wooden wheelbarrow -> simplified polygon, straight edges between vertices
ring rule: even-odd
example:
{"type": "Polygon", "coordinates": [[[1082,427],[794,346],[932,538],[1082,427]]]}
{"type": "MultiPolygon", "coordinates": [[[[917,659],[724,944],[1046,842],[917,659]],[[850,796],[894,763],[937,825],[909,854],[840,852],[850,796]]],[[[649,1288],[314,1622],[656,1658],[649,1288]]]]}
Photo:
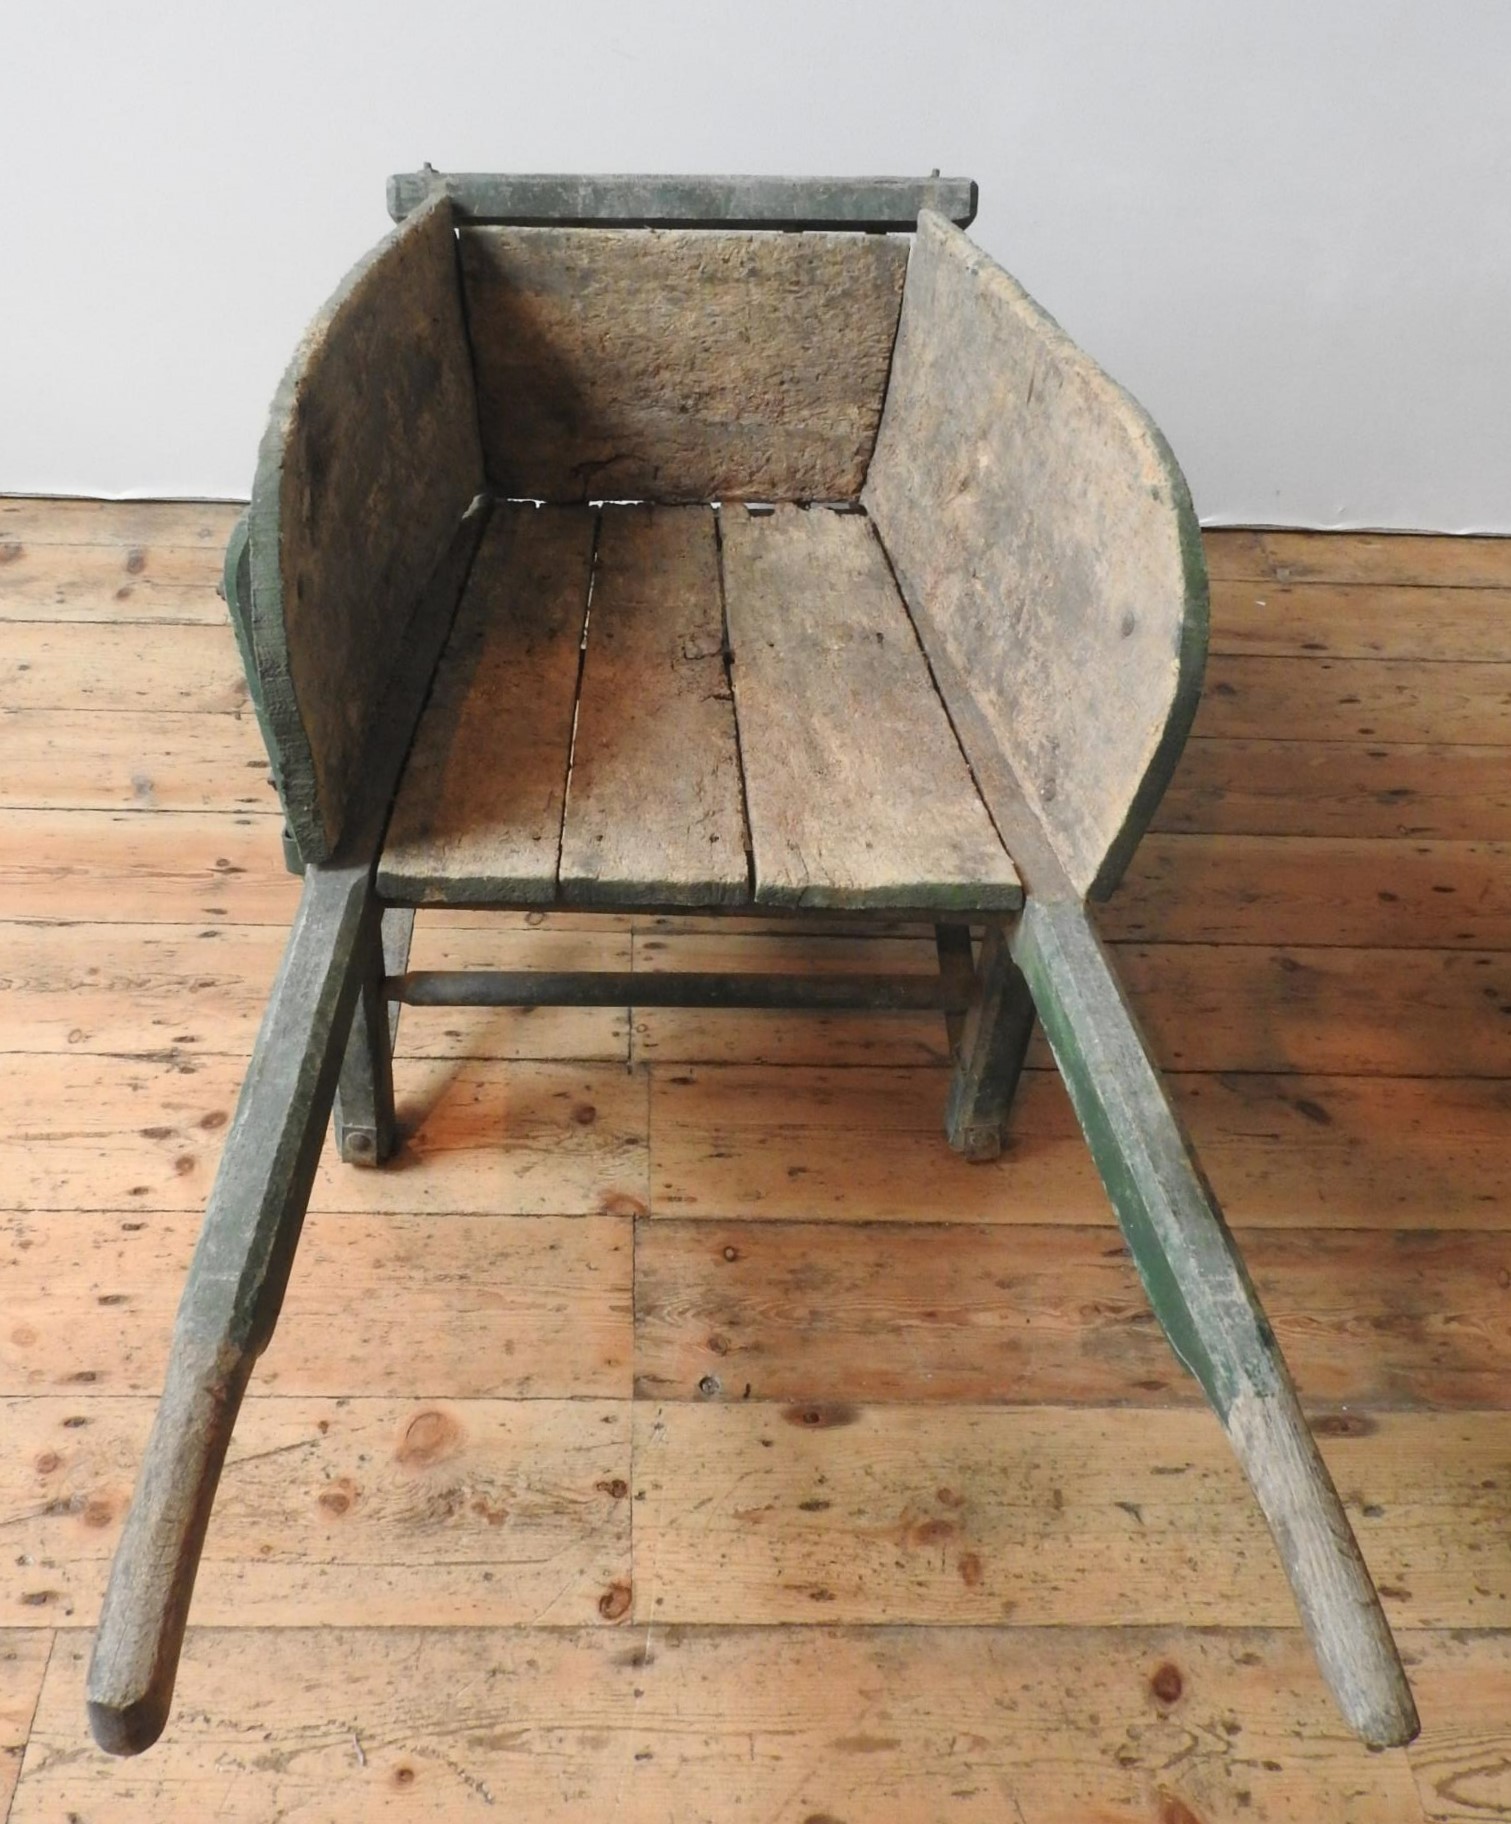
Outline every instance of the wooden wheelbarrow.
{"type": "Polygon", "coordinates": [[[1234,1241],[1189,1149],[1086,908],[1116,885],[1177,761],[1198,696],[1206,643],[1206,583],[1197,525],[1182,475],[1154,425],[966,235],[976,189],[964,181],[441,177],[428,169],[390,184],[395,229],[346,280],[303,340],[273,405],[248,512],[227,553],[228,598],[284,809],[303,894],[236,1111],[175,1326],[168,1377],[104,1602],[87,1688],[93,1733],[110,1752],[138,1753],[163,1730],[216,1484],[252,1365],[274,1330],[331,1108],[343,1158],[376,1167],[394,1148],[390,1004],[929,1007],[947,1016],[955,1060],[945,1120],[950,1143],[974,1159],[995,1156],[1036,1014],[1045,1030],[1145,1286],[1175,1353],[1205,1389],[1269,1522],[1323,1673],[1348,1721],[1369,1744],[1404,1743],[1418,1719],[1376,1592],[1234,1241]],[[422,904],[927,919],[938,931],[938,978],[406,972],[409,920],[422,904]]]}

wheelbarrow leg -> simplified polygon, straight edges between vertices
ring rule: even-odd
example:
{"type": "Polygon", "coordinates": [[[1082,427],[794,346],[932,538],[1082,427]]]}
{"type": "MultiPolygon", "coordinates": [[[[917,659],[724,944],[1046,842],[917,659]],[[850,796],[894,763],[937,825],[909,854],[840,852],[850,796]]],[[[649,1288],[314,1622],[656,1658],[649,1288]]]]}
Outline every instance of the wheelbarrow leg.
{"type": "Polygon", "coordinates": [[[384,975],[402,975],[407,967],[414,917],[412,908],[388,908],[382,915],[381,938],[370,939],[364,948],[360,987],[340,1072],[334,1106],[334,1130],[339,1154],[347,1164],[378,1166],[389,1160],[398,1144],[391,1061],[402,1007],[384,1002],[382,990],[384,975]]]}
{"type": "Polygon", "coordinates": [[[90,1727],[99,1745],[115,1754],[136,1754],[154,1743],[166,1723],[195,1576],[221,1469],[253,1363],[272,1336],[319,1158],[366,947],[378,933],[370,867],[310,868],[226,1143],[175,1324],[165,1386],[106,1592],[88,1678],[90,1727]]]}
{"type": "Polygon", "coordinates": [[[1290,1375],[1222,1214],[1188,1147],[1106,955],[1080,902],[1036,902],[1031,898],[1011,940],[1147,1292],[1176,1354],[1204,1387],[1265,1514],[1324,1677],[1350,1725],[1371,1746],[1401,1745],[1417,1734],[1418,1720],[1410,1690],[1375,1589],[1337,1493],[1308,1429],[1290,1375]]]}
{"type": "MultiPolygon", "coordinates": [[[[969,1160],[983,1162],[997,1158],[1001,1150],[1003,1129],[1024,1061],[1036,1017],[1033,999],[1000,927],[989,927],[983,939],[972,1000],[957,1037],[951,1032],[955,1061],[946,1109],[946,1130],[950,1145],[969,1160]]],[[[936,929],[942,973],[969,968],[969,937],[965,927],[941,926],[936,929]],[[962,957],[957,933],[967,938],[962,957]]]]}

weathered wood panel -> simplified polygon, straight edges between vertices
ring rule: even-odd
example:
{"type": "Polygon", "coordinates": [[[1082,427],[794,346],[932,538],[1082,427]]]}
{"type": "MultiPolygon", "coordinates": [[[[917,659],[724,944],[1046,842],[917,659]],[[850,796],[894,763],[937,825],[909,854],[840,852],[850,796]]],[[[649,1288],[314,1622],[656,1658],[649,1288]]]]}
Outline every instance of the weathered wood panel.
{"type": "Polygon", "coordinates": [[[596,515],[503,504],[494,511],[402,779],[377,875],[381,894],[418,903],[554,899],[584,622],[587,614],[596,515]]]}
{"type": "Polygon", "coordinates": [[[444,174],[427,167],[418,172],[397,174],[388,179],[388,207],[395,220],[401,220],[439,190],[449,197],[459,220],[519,225],[572,224],[580,226],[780,227],[792,229],[894,229],[912,232],[921,209],[930,208],[966,227],[975,216],[978,188],[972,180],[960,178],[729,176],[444,174]]]}
{"type": "MultiPolygon", "coordinates": [[[[812,1221],[977,1221],[988,1224],[1112,1224],[1107,1200],[1056,1073],[1030,1070],[1019,1090],[1001,1163],[975,1166],[950,1156],[940,1140],[947,1077],[941,1071],[687,1066],[653,1066],[651,1192],[657,1215],[812,1221]]],[[[1232,1223],[1242,1227],[1501,1229],[1511,1209],[1504,1154],[1511,1095],[1504,1081],[1232,1075],[1171,1075],[1167,1084],[1232,1223]]]]}
{"type": "Polygon", "coordinates": [[[724,512],[721,529],[725,592],[758,902],[817,907],[1013,908],[1022,902],[1018,877],[978,795],[868,517],[786,506],[755,516],[737,506],[724,512]]]}
{"type": "MultiPolygon", "coordinates": [[[[198,1625],[346,1626],[463,1625],[478,1621],[575,1625],[592,1621],[604,1593],[629,1577],[630,1409],[621,1401],[270,1398],[255,1394],[244,1402],[227,1460],[195,1591],[194,1614],[198,1625]],[[406,1575],[395,1578],[389,1567],[407,1561],[406,1575]]],[[[59,1628],[92,1626],[156,1400],[67,1394],[0,1404],[11,1446],[0,1470],[0,1512],[11,1548],[0,1562],[0,1617],[13,1626],[43,1618],[59,1628]]]]}
{"type": "Polygon", "coordinates": [[[447,552],[466,508],[484,484],[449,205],[439,199],[399,227],[356,267],[307,330],[276,396],[261,448],[251,504],[251,617],[262,700],[290,825],[306,859],[323,860],[335,848],[362,760],[362,740],[396,661],[420,593],[447,552]]]}
{"type": "MultiPolygon", "coordinates": [[[[660,1622],[867,1623],[1081,1626],[1291,1626],[1296,1610],[1263,1518],[1219,1428],[1204,1411],[851,1405],[815,1399],[784,1406],[748,1401],[635,1405],[635,1618],[660,1622]]],[[[1394,1619],[1408,1626],[1503,1627],[1511,1617],[1511,1573],[1474,1552],[1483,1572],[1467,1584],[1463,1563],[1503,1511],[1511,1414],[1343,1416],[1319,1438],[1394,1619]]]]}
{"type": "MultiPolygon", "coordinates": [[[[262,1394],[331,1398],[387,1397],[428,1399],[628,1397],[631,1366],[631,1225],[629,1216],[497,1217],[386,1210],[380,1213],[324,1213],[307,1225],[275,1339],[258,1364],[254,1386],[262,1394]]],[[[0,1330],[0,1394],[159,1394],[175,1307],[201,1220],[198,1212],[74,1211],[66,1219],[0,1216],[0,1269],[5,1275],[7,1324],[0,1330]]]]}
{"type": "MultiPolygon", "coordinates": [[[[641,1225],[635,1253],[636,1393],[649,1398],[801,1401],[1134,1405],[1200,1404],[1202,1395],[1161,1337],[1126,1251],[1106,1228],[1018,1225],[1009,1237],[975,1222],[905,1225],[660,1220],[641,1225]]],[[[1254,1229],[1238,1239],[1304,1397],[1311,1405],[1432,1410],[1511,1408],[1511,1239],[1505,1234],[1254,1229]]]]}
{"type": "MultiPolygon", "coordinates": [[[[60,1634],[37,1709],[34,1744],[11,1824],[53,1824],[70,1809],[117,1824],[159,1824],[167,1816],[257,1824],[279,1814],[362,1824],[371,1819],[452,1819],[507,1806],[532,1824],[577,1824],[585,1816],[792,1824],[884,1818],[888,1824],[999,1824],[1056,1819],[1169,1824],[1422,1823],[1406,1755],[1368,1753],[1332,1713],[1299,1630],[660,1628],[624,1632],[603,1624],[584,1630],[196,1630],[186,1648],[178,1716],[151,1757],[127,1766],[88,1750],[76,1701],[86,1642],[60,1634]]],[[[1474,1670],[1501,1664],[1493,1644],[1410,1635],[1429,1698],[1442,1688],[1440,1740],[1453,1741],[1454,1714],[1497,1743],[1490,1689],[1467,1683],[1474,1670]],[[1451,1682],[1437,1667],[1451,1653],[1463,1666],[1451,1682]]]]}
{"type": "Polygon", "coordinates": [[[1119,878],[1173,768],[1199,692],[1206,633],[1206,583],[1197,524],[1183,478],[1163,440],[1139,407],[1083,354],[1001,269],[937,216],[925,214],[911,261],[885,414],[864,492],[998,825],[1010,828],[1017,793],[1044,828],[1074,889],[1105,891],[1119,878]]]}
{"type": "Polygon", "coordinates": [[[462,260],[488,475],[501,494],[565,501],[605,498],[683,501],[855,497],[876,437],[908,255],[905,239],[871,235],[463,227],[462,260]]]}
{"type": "Polygon", "coordinates": [[[600,524],[562,843],[559,886],[566,901],[699,905],[742,901],[750,897],[741,776],[733,707],[724,660],[723,617],[715,516],[707,507],[604,509],[600,524]]]}

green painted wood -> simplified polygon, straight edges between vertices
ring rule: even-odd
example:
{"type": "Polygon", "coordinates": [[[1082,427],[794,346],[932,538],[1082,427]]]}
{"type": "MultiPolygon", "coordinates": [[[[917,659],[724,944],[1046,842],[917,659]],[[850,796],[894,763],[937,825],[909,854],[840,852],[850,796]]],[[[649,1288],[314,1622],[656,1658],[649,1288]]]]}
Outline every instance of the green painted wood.
{"type": "Polygon", "coordinates": [[[1034,1003],[1025,979],[1012,958],[1005,932],[999,927],[986,931],[958,1044],[946,1108],[945,1128],[951,1147],[976,1163],[1000,1156],[1004,1126],[1021,1074],[1035,1022],[1034,1003]]]}
{"type": "Polygon", "coordinates": [[[414,971],[389,979],[384,990],[396,1003],[427,1006],[604,1006],[963,1012],[971,997],[968,986],[927,975],[716,973],[681,971],[627,973],[603,971],[571,972],[473,970],[469,971],[414,971]]]}
{"type": "Polygon", "coordinates": [[[137,1754],[155,1742],[167,1720],[197,1567],[224,1458],[252,1365],[273,1334],[318,1162],[359,980],[356,959],[378,930],[370,864],[308,867],[301,901],[230,1130],[175,1324],[166,1383],[112,1568],[88,1677],[89,1720],[97,1743],[111,1753],[137,1754]]]}
{"type": "Polygon", "coordinates": [[[964,228],[975,218],[978,196],[976,183],[966,178],[691,176],[441,174],[426,166],[421,171],[394,175],[388,180],[388,212],[399,222],[439,192],[449,197],[460,220],[517,225],[912,230],[922,209],[931,209],[964,228]]]}
{"type": "Polygon", "coordinates": [[[1010,940],[1140,1275],[1175,1354],[1202,1385],[1225,1430],[1270,1526],[1325,1678],[1350,1724],[1371,1745],[1396,1745],[1413,1738],[1419,1726],[1410,1690],[1372,1582],[1338,1496],[1303,1417],[1293,1383],[1218,1203],[1196,1164],[1085,906],[1076,900],[1046,901],[1031,897],[1010,940]]]}
{"type": "Polygon", "coordinates": [[[369,723],[399,657],[414,604],[446,552],[463,514],[484,483],[449,204],[440,196],[410,217],[354,268],[307,331],[276,394],[260,452],[250,509],[250,613],[244,616],[260,714],[291,832],[304,859],[329,859],[347,827],[369,723]]]}
{"type": "Polygon", "coordinates": [[[863,491],[984,794],[1033,892],[1053,891],[1053,875],[1062,872],[1078,895],[1108,893],[1120,877],[1174,767],[1199,696],[1206,642],[1207,588],[1198,528],[1184,481],[1165,441],[1140,407],[1084,354],[1005,272],[937,215],[924,215],[913,251],[882,426],[863,491]],[[1037,824],[1049,853],[1048,877],[1011,827],[1024,820],[1037,824]]]}
{"type": "Polygon", "coordinates": [[[385,1003],[384,985],[387,978],[402,975],[407,965],[414,919],[412,910],[392,907],[383,913],[380,935],[368,945],[360,966],[360,986],[339,1076],[333,1109],[333,1132],[339,1154],[345,1163],[366,1167],[382,1166],[392,1155],[398,1144],[392,1066],[392,1059],[401,1009],[397,1002],[385,1003]]]}

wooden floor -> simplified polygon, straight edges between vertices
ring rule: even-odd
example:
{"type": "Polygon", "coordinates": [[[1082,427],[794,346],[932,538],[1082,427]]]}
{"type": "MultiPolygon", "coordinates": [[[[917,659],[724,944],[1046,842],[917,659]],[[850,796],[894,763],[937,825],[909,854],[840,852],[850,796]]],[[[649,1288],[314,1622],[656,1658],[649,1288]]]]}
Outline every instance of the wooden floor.
{"type": "MultiPolygon", "coordinates": [[[[89,1746],[81,1701],[91,1624],[153,1406],[177,1292],[294,895],[215,577],[230,510],[0,501],[0,1375],[0,1810],[17,1823],[409,1817],[883,1824],[1511,1819],[1511,543],[1242,533],[1213,535],[1214,637],[1206,696],[1182,772],[1104,926],[1266,1298],[1410,1663],[1426,1728],[1412,1750],[1369,1754],[1343,1731],[1301,1638],[1271,1547],[1217,1429],[1157,1336],[1062,1092],[1039,1051],[1000,1165],[963,1166],[942,1145],[943,1033],[933,1018],[607,1011],[406,1011],[397,1072],[409,1143],[388,1173],[323,1166],[282,1326],[245,1407],[212,1527],[173,1725],[148,1758],[114,1764],[89,1746]]],[[[415,966],[932,968],[922,936],[814,937],[788,926],[422,914],[415,966]]]]}

